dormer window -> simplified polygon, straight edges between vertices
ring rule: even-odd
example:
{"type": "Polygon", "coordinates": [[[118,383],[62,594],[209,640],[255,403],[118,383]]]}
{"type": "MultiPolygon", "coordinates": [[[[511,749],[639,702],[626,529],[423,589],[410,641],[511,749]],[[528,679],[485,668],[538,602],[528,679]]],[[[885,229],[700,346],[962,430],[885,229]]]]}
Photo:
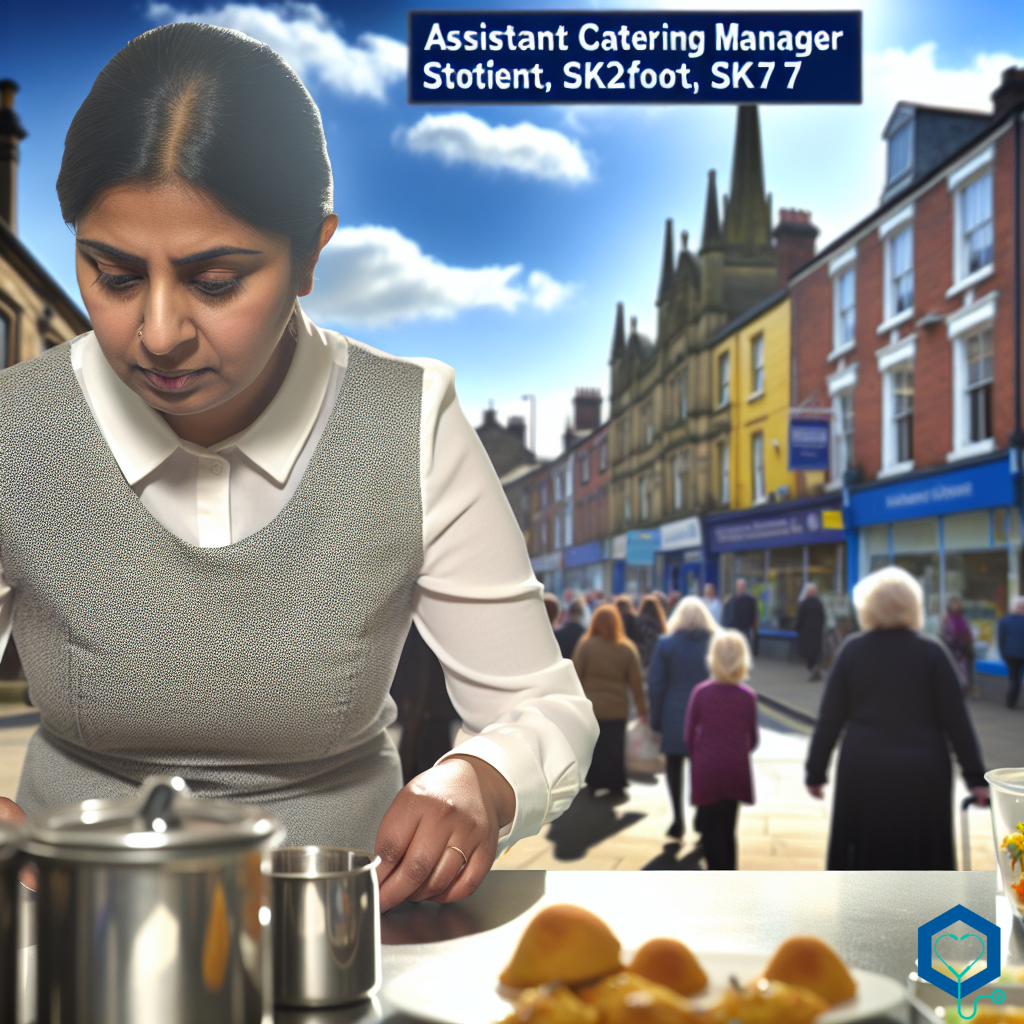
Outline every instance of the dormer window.
{"type": "Polygon", "coordinates": [[[905,125],[893,134],[889,140],[889,162],[887,183],[891,184],[910,171],[912,166],[913,134],[913,121],[908,121],[905,125]]]}

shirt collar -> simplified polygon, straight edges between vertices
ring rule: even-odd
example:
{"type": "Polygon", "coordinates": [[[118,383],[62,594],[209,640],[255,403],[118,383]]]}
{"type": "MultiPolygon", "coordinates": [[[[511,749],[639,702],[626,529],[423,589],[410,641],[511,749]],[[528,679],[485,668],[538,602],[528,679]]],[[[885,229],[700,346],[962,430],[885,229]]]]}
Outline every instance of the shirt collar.
{"type": "Polygon", "coordinates": [[[263,413],[248,428],[204,450],[181,439],[164,419],[118,377],[105,358],[93,332],[72,345],[72,360],[102,434],[130,486],[155,470],[180,447],[195,454],[236,447],[281,486],[285,483],[317,419],[326,393],[333,357],[325,338],[298,307],[298,334],[293,360],[279,390],[263,413]]]}

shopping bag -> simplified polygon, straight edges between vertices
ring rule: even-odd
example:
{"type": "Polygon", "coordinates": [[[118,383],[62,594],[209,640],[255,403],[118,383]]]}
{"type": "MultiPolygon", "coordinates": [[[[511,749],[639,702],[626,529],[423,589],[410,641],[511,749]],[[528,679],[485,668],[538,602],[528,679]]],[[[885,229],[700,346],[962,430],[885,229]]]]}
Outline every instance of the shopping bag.
{"type": "Polygon", "coordinates": [[[664,770],[664,758],[660,750],[660,739],[642,719],[636,718],[628,723],[626,729],[625,755],[627,771],[636,774],[649,774],[664,770]]]}

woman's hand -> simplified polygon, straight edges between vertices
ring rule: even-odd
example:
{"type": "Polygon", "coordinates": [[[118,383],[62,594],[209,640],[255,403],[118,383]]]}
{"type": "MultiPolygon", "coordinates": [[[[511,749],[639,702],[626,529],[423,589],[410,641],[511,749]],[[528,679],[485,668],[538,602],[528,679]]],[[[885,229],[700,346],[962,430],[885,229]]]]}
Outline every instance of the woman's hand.
{"type": "Polygon", "coordinates": [[[810,795],[814,798],[820,800],[824,799],[824,785],[806,786],[810,795]]]}
{"type": "Polygon", "coordinates": [[[515,794],[506,779],[490,765],[474,756],[454,755],[415,778],[401,790],[384,816],[377,834],[375,850],[382,860],[378,870],[381,910],[385,911],[406,899],[454,902],[471,894],[485,877],[494,860],[500,828],[512,821],[515,813],[515,794]]]}
{"type": "Polygon", "coordinates": [[[20,806],[8,798],[0,797],[0,823],[19,826],[27,820],[27,816],[20,806]]]}

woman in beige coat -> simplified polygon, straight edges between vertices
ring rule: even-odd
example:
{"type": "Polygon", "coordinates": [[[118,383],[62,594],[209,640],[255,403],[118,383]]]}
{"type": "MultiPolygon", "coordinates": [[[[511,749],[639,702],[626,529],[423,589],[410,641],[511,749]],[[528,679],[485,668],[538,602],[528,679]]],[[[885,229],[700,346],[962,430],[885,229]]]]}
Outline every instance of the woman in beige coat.
{"type": "Polygon", "coordinates": [[[589,628],[575,648],[573,660],[585,694],[592,702],[600,733],[586,781],[592,793],[607,789],[613,797],[621,795],[626,787],[624,752],[624,737],[628,708],[627,687],[631,689],[641,718],[646,719],[646,702],[642,684],[640,662],[636,647],[626,636],[618,609],[612,604],[604,604],[594,611],[589,628]]]}

